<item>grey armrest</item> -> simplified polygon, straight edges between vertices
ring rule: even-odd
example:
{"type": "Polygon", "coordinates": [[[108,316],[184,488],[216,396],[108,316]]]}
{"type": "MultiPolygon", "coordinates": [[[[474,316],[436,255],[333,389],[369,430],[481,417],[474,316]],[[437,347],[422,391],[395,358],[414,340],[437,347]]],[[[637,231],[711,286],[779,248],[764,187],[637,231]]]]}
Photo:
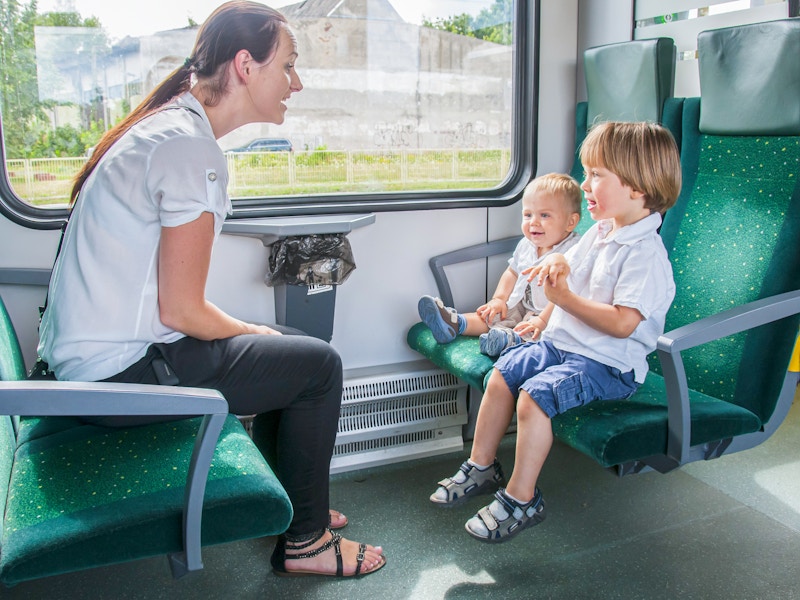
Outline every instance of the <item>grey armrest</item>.
{"type": "Polygon", "coordinates": [[[666,333],[658,339],[657,350],[665,381],[668,403],[668,422],[669,426],[667,455],[681,464],[689,455],[691,439],[691,419],[686,374],[681,355],[681,351],[715,340],[800,313],[800,289],[759,300],[721,312],[666,333]]]}
{"type": "Polygon", "coordinates": [[[428,261],[436,283],[440,298],[446,306],[454,306],[454,302],[451,288],[444,270],[445,266],[501,254],[506,254],[510,256],[522,237],[516,236],[470,246],[433,257],[428,261]]]}
{"type": "Polygon", "coordinates": [[[1,381],[0,386],[0,414],[40,416],[65,415],[71,416],[116,415],[185,415],[228,414],[227,402],[219,391],[207,389],[139,384],[87,382],[47,381],[1,381]]]}
{"type": "Polygon", "coordinates": [[[178,577],[190,571],[202,569],[201,546],[201,524],[203,499],[209,470],[218,439],[228,413],[228,405],[222,394],[215,390],[152,385],[39,381],[2,381],[0,385],[0,414],[39,416],[145,415],[204,416],[194,445],[185,489],[183,519],[184,552],[170,557],[173,574],[178,577]]]}

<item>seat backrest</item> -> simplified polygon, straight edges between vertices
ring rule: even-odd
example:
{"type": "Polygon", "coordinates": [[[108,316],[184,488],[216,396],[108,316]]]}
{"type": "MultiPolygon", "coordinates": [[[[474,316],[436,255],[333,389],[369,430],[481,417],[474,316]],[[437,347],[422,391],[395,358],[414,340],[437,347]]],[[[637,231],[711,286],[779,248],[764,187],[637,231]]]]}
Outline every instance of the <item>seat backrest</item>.
{"type": "MultiPolygon", "coordinates": [[[[583,176],[583,169],[579,159],[580,146],[592,124],[605,121],[648,121],[662,123],[671,130],[680,146],[680,111],[683,101],[673,98],[676,59],[678,54],[672,38],[656,38],[645,40],[637,40],[589,48],[584,53],[584,69],[588,101],[579,103],[576,108],[576,130],[574,159],[571,175],[580,182],[583,176]]],[[[593,224],[585,208],[577,230],[584,232],[593,224]]]]}
{"type": "Polygon", "coordinates": [[[588,105],[587,121],[590,125],[599,121],[643,121],[660,122],[664,101],[673,95],[676,58],[676,48],[672,38],[656,38],[612,44],[588,49],[584,52],[584,65],[588,105]]]}
{"type": "MultiPolygon", "coordinates": [[[[800,18],[702,32],[698,38],[701,96],[684,102],[681,159],[684,177],[682,192],[675,207],[667,212],[661,234],[672,260],[677,294],[667,318],[667,331],[731,307],[800,287],[800,114],[800,64],[796,53],[800,45],[800,18]]],[[[797,333],[798,319],[794,317],[688,351],[683,356],[691,388],[750,409],[765,422],[773,412],[797,333]]]]}
{"type": "MultiPolygon", "coordinates": [[[[1,298],[0,299],[0,381],[20,380],[25,378],[25,368],[20,347],[11,319],[1,298]]],[[[5,415],[0,415],[0,523],[4,513],[8,491],[8,487],[16,445],[16,438],[11,416],[5,415]]]]}
{"type": "Polygon", "coordinates": [[[0,381],[12,381],[25,379],[26,374],[24,362],[17,336],[9,315],[1,297],[0,300],[0,381]]]}

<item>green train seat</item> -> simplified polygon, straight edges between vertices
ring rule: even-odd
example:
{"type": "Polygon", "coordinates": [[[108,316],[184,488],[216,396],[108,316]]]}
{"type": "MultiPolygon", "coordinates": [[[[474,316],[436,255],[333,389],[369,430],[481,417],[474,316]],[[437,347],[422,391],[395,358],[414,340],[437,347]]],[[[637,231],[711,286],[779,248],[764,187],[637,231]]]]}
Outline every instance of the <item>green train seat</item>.
{"type": "Polygon", "coordinates": [[[287,494],[236,417],[228,414],[228,406],[221,394],[212,390],[147,385],[27,381],[20,346],[5,306],[0,298],[0,505],[3,509],[0,537],[0,581],[7,586],[31,579],[159,555],[168,555],[174,577],[202,568],[201,546],[282,533],[292,520],[292,507],[287,494]],[[90,425],[76,418],[82,415],[184,415],[190,418],[128,428],[107,428],[90,425]]]}

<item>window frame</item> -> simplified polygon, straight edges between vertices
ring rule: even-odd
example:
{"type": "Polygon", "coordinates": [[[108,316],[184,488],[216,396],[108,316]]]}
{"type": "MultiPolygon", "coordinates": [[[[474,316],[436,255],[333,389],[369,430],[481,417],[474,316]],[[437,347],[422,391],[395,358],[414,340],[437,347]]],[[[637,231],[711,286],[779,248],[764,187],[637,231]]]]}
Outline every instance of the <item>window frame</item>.
{"type": "MultiPolygon", "coordinates": [[[[347,193],[236,198],[232,199],[233,213],[228,219],[354,213],[489,207],[509,206],[518,200],[525,186],[536,171],[538,127],[538,81],[540,46],[540,0],[514,0],[514,30],[512,99],[512,139],[510,167],[506,178],[499,186],[484,190],[422,190],[410,192],[347,193]]],[[[0,117],[0,213],[13,222],[34,229],[55,229],[60,227],[68,217],[68,209],[37,208],[26,203],[15,194],[8,179],[3,132],[2,115],[0,117]]]]}

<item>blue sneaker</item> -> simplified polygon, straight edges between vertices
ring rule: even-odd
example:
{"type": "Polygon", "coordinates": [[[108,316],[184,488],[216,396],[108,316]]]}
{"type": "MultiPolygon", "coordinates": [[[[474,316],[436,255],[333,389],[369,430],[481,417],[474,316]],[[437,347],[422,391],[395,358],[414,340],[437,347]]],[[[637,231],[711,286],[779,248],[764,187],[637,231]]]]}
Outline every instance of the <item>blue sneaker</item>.
{"type": "Polygon", "coordinates": [[[524,340],[515,332],[509,328],[501,327],[496,327],[491,329],[488,333],[479,336],[480,352],[492,358],[497,357],[507,348],[522,343],[524,340]]]}
{"type": "Polygon", "coordinates": [[[454,308],[445,307],[440,299],[429,296],[423,296],[418,303],[418,310],[421,320],[428,326],[437,342],[442,344],[452,342],[455,338],[458,332],[458,315],[454,308]]]}

